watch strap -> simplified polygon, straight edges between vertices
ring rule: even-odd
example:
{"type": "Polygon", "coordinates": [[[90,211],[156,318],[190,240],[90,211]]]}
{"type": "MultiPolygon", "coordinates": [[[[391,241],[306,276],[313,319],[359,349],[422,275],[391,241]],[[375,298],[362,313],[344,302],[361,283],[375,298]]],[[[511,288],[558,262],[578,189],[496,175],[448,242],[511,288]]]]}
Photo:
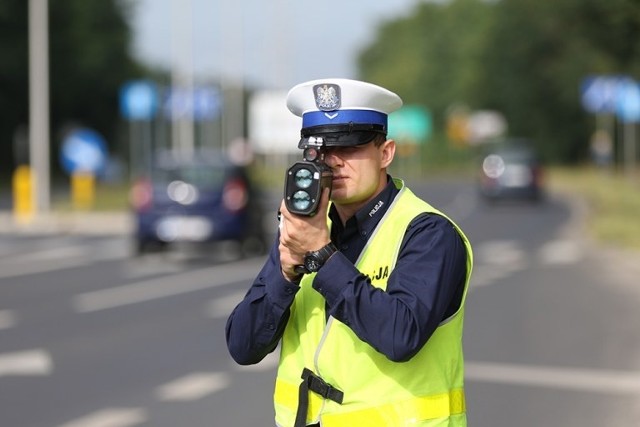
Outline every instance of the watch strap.
{"type": "Polygon", "coordinates": [[[334,242],[329,242],[329,243],[318,250],[317,252],[321,260],[321,264],[323,264],[328,260],[331,255],[337,251],[337,247],[332,243],[334,242]]]}
{"type": "MultiPolygon", "coordinates": [[[[324,265],[324,264],[330,257],[334,253],[338,251],[337,247],[331,241],[329,243],[316,251],[310,251],[305,254],[305,258],[311,256],[315,256],[319,262],[320,266],[324,265]]],[[[294,267],[294,271],[299,274],[307,274],[312,272],[304,265],[297,265],[294,267]]]]}

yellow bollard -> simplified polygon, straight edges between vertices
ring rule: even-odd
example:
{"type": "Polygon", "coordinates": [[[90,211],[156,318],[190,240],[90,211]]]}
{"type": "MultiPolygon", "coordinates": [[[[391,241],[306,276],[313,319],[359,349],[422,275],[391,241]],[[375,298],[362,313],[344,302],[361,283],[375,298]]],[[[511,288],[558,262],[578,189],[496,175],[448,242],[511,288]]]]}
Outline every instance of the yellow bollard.
{"type": "Polygon", "coordinates": [[[13,186],[13,209],[14,219],[17,223],[26,224],[33,220],[35,211],[34,200],[34,180],[32,175],[31,168],[27,165],[21,165],[14,171],[12,184],[13,186]]]}
{"type": "Polygon", "coordinates": [[[72,203],[74,209],[81,210],[88,210],[93,207],[95,195],[95,178],[93,173],[89,172],[74,172],[71,176],[71,181],[72,203]]]}

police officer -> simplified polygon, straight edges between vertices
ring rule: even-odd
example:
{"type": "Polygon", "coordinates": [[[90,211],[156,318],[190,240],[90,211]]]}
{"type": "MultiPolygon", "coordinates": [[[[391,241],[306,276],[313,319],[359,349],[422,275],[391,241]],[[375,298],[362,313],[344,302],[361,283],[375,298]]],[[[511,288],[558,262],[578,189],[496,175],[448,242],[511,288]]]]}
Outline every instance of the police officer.
{"type": "Polygon", "coordinates": [[[274,392],[275,422],[280,427],[321,426],[466,426],[463,380],[462,337],[465,299],[472,268],[472,249],[466,236],[450,218],[412,193],[402,180],[393,178],[386,172],[394,157],[396,142],[387,138],[387,116],[403,104],[396,94],[373,84],[345,79],[328,79],[305,82],[289,90],[286,106],[296,115],[302,117],[301,146],[310,138],[325,144],[325,161],[333,173],[332,190],[323,192],[318,214],[309,217],[288,212],[285,202],[280,205],[281,221],[278,236],[264,265],[245,296],[230,315],[225,329],[229,352],[238,364],[256,364],[280,345],[280,358],[274,392]]]}

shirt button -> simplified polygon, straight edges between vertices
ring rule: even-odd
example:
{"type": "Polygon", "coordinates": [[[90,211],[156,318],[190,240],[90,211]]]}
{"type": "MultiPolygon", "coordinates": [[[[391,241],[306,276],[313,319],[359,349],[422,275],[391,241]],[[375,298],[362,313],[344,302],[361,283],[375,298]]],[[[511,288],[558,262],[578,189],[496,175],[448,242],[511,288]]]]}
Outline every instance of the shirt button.
{"type": "Polygon", "coordinates": [[[366,236],[367,235],[367,231],[362,231],[361,234],[362,236],[366,236]]]}
{"type": "Polygon", "coordinates": [[[344,245],[341,245],[340,249],[342,250],[340,251],[344,251],[348,250],[349,246],[347,244],[343,244],[344,245]]]}
{"type": "Polygon", "coordinates": [[[272,323],[271,323],[267,325],[267,329],[270,330],[274,330],[275,328],[274,324],[272,323]]]}
{"type": "Polygon", "coordinates": [[[293,292],[294,291],[290,288],[285,288],[285,294],[287,295],[291,295],[293,292]]]}

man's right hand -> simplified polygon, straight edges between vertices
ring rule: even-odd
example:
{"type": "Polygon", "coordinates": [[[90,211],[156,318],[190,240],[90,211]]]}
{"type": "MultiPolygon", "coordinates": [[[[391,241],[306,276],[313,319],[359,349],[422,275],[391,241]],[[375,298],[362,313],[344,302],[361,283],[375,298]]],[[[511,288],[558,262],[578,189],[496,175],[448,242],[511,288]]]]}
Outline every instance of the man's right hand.
{"type": "Polygon", "coordinates": [[[295,266],[303,264],[304,255],[309,251],[318,250],[330,242],[329,228],[327,222],[327,213],[329,202],[329,189],[325,189],[323,193],[317,213],[312,216],[305,216],[293,214],[287,210],[284,200],[281,202],[280,211],[281,215],[280,222],[280,239],[279,244],[281,268],[284,276],[290,281],[294,281],[299,277],[299,273],[295,272],[295,266]]]}

